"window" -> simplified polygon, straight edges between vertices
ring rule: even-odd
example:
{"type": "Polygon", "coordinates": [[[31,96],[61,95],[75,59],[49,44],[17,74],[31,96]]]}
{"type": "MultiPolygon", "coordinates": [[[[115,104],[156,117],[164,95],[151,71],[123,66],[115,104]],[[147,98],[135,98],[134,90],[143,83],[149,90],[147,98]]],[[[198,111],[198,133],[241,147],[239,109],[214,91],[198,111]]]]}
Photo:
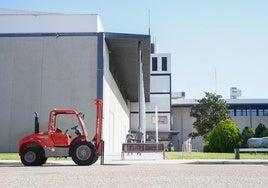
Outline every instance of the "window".
{"type": "Polygon", "coordinates": [[[262,109],[258,109],[258,116],[264,116],[264,110],[262,109]]]}
{"type": "Polygon", "coordinates": [[[264,109],[264,116],[268,116],[268,109],[264,109]]]}
{"type": "Polygon", "coordinates": [[[158,67],[157,66],[157,57],[153,57],[152,60],[152,69],[153,71],[157,71],[158,67]]]}
{"type": "Polygon", "coordinates": [[[268,109],[259,109],[255,108],[251,109],[243,108],[235,109],[237,108],[235,108],[229,109],[229,112],[230,116],[268,116],[268,109]]]}
{"type": "Polygon", "coordinates": [[[257,116],[258,114],[257,113],[257,109],[253,109],[252,108],[251,113],[252,114],[248,113],[248,116],[251,116],[249,115],[253,116],[257,116]]]}
{"type": "Polygon", "coordinates": [[[230,109],[229,114],[231,116],[235,116],[235,110],[234,109],[230,109]]]}
{"type": "Polygon", "coordinates": [[[236,109],[236,116],[243,116],[243,111],[245,110],[241,109],[236,109]]]}
{"type": "MultiPolygon", "coordinates": [[[[168,122],[168,117],[166,116],[158,116],[158,124],[167,124],[168,122]]],[[[155,117],[156,116],[152,116],[152,124],[156,124],[155,117]]]]}
{"type": "Polygon", "coordinates": [[[167,57],[162,57],[162,71],[167,71],[167,57]]]}

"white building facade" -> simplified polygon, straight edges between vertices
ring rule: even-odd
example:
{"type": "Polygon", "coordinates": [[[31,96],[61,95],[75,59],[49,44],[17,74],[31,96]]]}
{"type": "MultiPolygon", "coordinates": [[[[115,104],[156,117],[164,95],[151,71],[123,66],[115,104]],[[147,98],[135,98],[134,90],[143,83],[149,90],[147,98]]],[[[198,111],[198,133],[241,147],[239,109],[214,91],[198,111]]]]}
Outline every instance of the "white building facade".
{"type": "MultiPolygon", "coordinates": [[[[96,109],[94,105],[94,99],[99,98],[103,100],[103,132],[102,136],[105,143],[105,153],[121,152],[121,145],[130,126],[130,103],[137,101],[137,97],[131,89],[137,90],[135,77],[138,71],[136,67],[137,59],[137,43],[141,42],[144,61],[144,72],[149,76],[150,50],[150,36],[146,35],[109,33],[104,32],[99,16],[95,14],[81,15],[56,14],[33,12],[0,10],[0,24],[5,27],[0,27],[0,117],[1,121],[0,132],[0,152],[17,152],[19,139],[34,132],[34,112],[38,112],[40,119],[40,131],[47,130],[47,124],[49,111],[54,108],[71,108],[84,113],[89,136],[93,139],[96,129],[96,109]],[[128,79],[124,74],[131,75],[128,79]]],[[[148,94],[149,79],[147,75],[145,83],[145,87],[148,94]]],[[[63,130],[71,127],[68,122],[64,122],[63,130]]]]}
{"type": "MultiPolygon", "coordinates": [[[[159,53],[154,50],[154,45],[152,45],[152,49],[150,67],[150,101],[146,101],[146,142],[154,142],[156,139],[156,132],[158,132],[158,140],[167,143],[172,139],[172,134],[174,131],[172,128],[171,105],[171,54],[167,53],[159,53]],[[157,110],[158,122],[158,129],[156,129],[156,112],[157,110]]],[[[138,103],[131,103],[131,121],[130,123],[131,131],[135,133],[139,126],[139,122],[138,115],[139,117],[138,108],[138,103]]]]}

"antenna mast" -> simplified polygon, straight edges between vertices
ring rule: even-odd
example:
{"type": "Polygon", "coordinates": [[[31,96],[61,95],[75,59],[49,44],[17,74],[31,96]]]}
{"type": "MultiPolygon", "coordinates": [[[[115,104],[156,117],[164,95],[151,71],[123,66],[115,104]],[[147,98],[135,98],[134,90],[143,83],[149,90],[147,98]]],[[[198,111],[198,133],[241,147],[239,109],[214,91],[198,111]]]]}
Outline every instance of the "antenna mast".
{"type": "Polygon", "coordinates": [[[151,35],[150,32],[150,10],[149,8],[148,13],[149,25],[149,35],[151,35]]]}

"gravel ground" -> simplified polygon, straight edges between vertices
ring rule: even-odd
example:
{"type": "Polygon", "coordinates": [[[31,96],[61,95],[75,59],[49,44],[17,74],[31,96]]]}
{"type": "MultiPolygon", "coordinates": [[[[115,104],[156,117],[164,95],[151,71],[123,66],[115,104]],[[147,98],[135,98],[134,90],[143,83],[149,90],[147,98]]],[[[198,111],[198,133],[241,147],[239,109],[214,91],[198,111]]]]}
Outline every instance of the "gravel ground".
{"type": "Polygon", "coordinates": [[[240,161],[235,163],[226,161],[210,161],[204,162],[180,160],[113,160],[105,161],[105,165],[100,165],[100,161],[90,166],[77,166],[71,161],[53,160],[47,162],[43,167],[25,167],[18,161],[0,161],[0,187],[25,187],[29,188],[33,187],[37,188],[48,187],[52,188],[57,187],[77,188],[82,187],[139,187],[194,187],[217,188],[222,187],[249,188],[267,187],[268,181],[268,161],[260,162],[256,161],[250,162],[240,161]]]}

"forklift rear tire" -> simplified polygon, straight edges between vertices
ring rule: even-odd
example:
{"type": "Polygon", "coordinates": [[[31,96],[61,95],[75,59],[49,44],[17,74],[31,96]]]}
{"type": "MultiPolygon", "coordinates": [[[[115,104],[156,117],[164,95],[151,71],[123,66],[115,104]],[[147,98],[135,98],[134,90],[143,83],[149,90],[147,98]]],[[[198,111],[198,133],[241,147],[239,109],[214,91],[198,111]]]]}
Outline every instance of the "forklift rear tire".
{"type": "Polygon", "coordinates": [[[78,165],[90,165],[96,162],[97,154],[97,150],[95,146],[90,142],[84,141],[79,141],[72,147],[71,152],[71,156],[73,161],[78,165]]]}
{"type": "Polygon", "coordinates": [[[47,157],[41,157],[41,159],[39,165],[41,166],[46,163],[47,159],[47,157]]]}
{"type": "Polygon", "coordinates": [[[99,156],[97,154],[95,158],[96,159],[94,159],[92,164],[96,162],[98,160],[99,156]]]}
{"type": "Polygon", "coordinates": [[[26,166],[40,166],[43,161],[41,161],[41,156],[40,149],[38,148],[31,147],[24,149],[21,155],[21,159],[22,163],[26,166]]]}

